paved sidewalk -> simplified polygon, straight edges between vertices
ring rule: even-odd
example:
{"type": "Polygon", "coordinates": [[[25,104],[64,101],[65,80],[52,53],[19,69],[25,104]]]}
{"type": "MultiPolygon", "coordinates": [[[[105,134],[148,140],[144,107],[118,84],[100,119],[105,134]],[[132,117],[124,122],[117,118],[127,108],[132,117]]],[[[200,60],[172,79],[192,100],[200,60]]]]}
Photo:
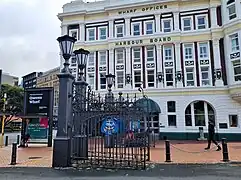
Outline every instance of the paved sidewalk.
{"type": "MultiPolygon", "coordinates": [[[[216,147],[214,147],[208,151],[203,151],[207,144],[206,142],[188,141],[171,141],[171,155],[172,163],[203,163],[207,164],[218,163],[222,163],[222,151],[216,151],[216,147]]],[[[52,159],[52,148],[49,148],[44,145],[41,146],[37,145],[31,145],[27,148],[18,148],[17,153],[17,167],[51,167],[52,159]]],[[[165,163],[165,146],[163,141],[158,142],[155,148],[151,148],[151,161],[157,163],[165,163]]],[[[229,157],[231,161],[236,162],[234,161],[241,162],[241,152],[240,154],[241,146],[241,143],[229,143],[228,145],[229,153],[229,157]]],[[[0,148],[0,167],[13,167],[10,165],[11,157],[11,146],[7,146],[9,147],[0,148]]]]}

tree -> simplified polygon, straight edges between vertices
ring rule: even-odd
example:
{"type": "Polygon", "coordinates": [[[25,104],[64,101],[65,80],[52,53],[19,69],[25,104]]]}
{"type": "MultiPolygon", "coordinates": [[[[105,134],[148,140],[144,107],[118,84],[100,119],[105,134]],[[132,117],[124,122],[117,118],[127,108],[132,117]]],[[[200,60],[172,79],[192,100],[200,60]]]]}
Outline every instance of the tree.
{"type": "Polygon", "coordinates": [[[6,119],[5,120],[5,125],[7,125],[13,121],[14,119],[15,121],[15,117],[18,116],[23,113],[24,103],[24,89],[20,87],[8,85],[6,84],[2,84],[1,88],[0,97],[1,97],[0,104],[0,112],[1,116],[4,114],[3,109],[4,102],[3,101],[4,93],[8,94],[6,99],[7,101],[5,108],[6,119]]]}

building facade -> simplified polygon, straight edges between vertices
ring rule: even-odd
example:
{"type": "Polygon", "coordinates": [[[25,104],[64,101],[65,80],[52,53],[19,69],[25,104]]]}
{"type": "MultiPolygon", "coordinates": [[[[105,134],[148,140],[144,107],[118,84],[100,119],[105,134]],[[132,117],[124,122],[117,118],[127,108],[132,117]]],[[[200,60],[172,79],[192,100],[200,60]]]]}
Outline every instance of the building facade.
{"type": "Polygon", "coordinates": [[[19,80],[19,78],[15,76],[11,75],[7,73],[2,72],[1,77],[0,75],[1,78],[0,83],[3,84],[7,84],[13,86],[18,86],[19,80]]]}
{"type": "Polygon", "coordinates": [[[42,72],[33,72],[31,73],[26,75],[22,77],[22,84],[24,89],[29,88],[36,88],[37,84],[37,77],[41,76],[42,74],[42,72]]]}
{"type": "MultiPolygon", "coordinates": [[[[152,0],[121,0],[109,0],[87,3],[80,0],[63,5],[63,12],[58,15],[62,23],[62,36],[67,34],[76,38],[75,49],[84,48],[90,51],[86,72],[86,80],[93,89],[101,93],[107,90],[105,75],[109,73],[116,74],[114,92],[122,91],[123,93],[138,94],[138,88],[142,86],[150,100],[159,107],[151,118],[151,126],[161,139],[166,136],[170,139],[195,139],[199,137],[199,128],[202,127],[207,132],[208,121],[213,120],[216,125],[216,132],[222,137],[226,137],[232,140],[240,140],[241,126],[241,59],[240,55],[241,35],[241,0],[192,0],[180,1],[164,0],[159,2],[152,0]]],[[[74,57],[70,60],[72,72],[76,76],[76,61],[74,57]]],[[[64,62],[61,58],[61,67],[64,62]]]]}
{"type": "Polygon", "coordinates": [[[58,112],[59,93],[59,80],[57,76],[57,75],[60,71],[60,67],[57,67],[42,73],[37,79],[37,82],[36,87],[40,88],[41,87],[53,87],[54,89],[54,104],[53,111],[54,119],[56,122],[56,119],[58,112]]]}

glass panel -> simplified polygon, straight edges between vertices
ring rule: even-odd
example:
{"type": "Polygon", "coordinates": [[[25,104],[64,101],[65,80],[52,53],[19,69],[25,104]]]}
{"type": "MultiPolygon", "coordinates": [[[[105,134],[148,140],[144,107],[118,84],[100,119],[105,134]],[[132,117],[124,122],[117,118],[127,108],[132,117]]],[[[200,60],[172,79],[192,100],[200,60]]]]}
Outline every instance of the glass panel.
{"type": "Polygon", "coordinates": [[[100,88],[102,89],[106,89],[106,76],[105,78],[106,74],[107,73],[100,73],[100,88]]]}
{"type": "Polygon", "coordinates": [[[195,126],[205,126],[205,115],[204,114],[200,114],[196,115],[195,113],[195,126]]]}
{"type": "Polygon", "coordinates": [[[146,34],[153,34],[153,23],[151,22],[147,23],[146,24],[146,34]]]}
{"type": "Polygon", "coordinates": [[[167,104],[168,112],[176,112],[176,106],[175,108],[176,102],[174,101],[168,101],[167,104]]]}
{"type": "Polygon", "coordinates": [[[176,126],[176,115],[168,115],[168,125],[171,126],[176,126]]]}
{"type": "Polygon", "coordinates": [[[185,125],[188,126],[192,126],[192,119],[191,114],[186,114],[185,117],[185,125]]]}

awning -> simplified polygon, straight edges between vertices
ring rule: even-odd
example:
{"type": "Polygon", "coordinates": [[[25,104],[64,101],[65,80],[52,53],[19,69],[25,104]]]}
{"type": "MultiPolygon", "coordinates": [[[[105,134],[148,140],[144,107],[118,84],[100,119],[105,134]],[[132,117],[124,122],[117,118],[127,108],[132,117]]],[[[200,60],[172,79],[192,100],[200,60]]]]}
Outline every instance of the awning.
{"type": "Polygon", "coordinates": [[[151,99],[147,98],[144,98],[137,100],[135,103],[137,107],[138,107],[146,113],[149,114],[157,114],[161,113],[161,110],[159,106],[156,102],[151,99]]]}

